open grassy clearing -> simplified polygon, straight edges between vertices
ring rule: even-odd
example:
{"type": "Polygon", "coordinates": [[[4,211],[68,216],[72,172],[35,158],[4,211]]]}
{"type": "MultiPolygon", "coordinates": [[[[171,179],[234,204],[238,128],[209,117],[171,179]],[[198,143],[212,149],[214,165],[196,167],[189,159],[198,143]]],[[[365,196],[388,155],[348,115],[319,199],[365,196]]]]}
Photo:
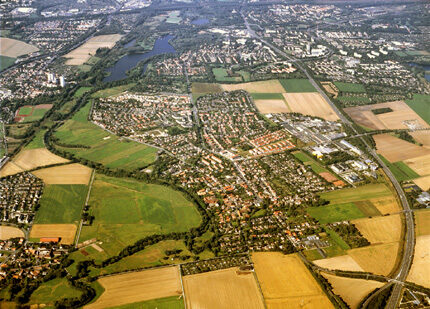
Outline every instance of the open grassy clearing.
{"type": "Polygon", "coordinates": [[[316,260],[312,262],[321,267],[326,268],[332,270],[336,269],[340,270],[349,271],[363,271],[363,270],[351,256],[347,255],[340,255],[342,256],[337,256],[329,258],[316,260]]]}
{"type": "Polygon", "coordinates": [[[285,255],[281,253],[268,252],[262,253],[253,253],[252,258],[254,265],[256,274],[268,308],[298,308],[305,304],[307,308],[334,308],[334,307],[324,293],[309,271],[297,255],[293,254],[289,255],[285,255]]]}
{"type": "Polygon", "coordinates": [[[111,96],[117,95],[135,86],[135,83],[132,83],[128,84],[115,87],[103,89],[104,90],[100,90],[92,94],[91,96],[95,98],[105,98],[111,96]]]}
{"type": "Polygon", "coordinates": [[[413,261],[407,280],[423,286],[430,289],[430,256],[429,252],[430,244],[430,235],[424,235],[416,237],[416,242],[413,261]]]}
{"type": "Polygon", "coordinates": [[[191,275],[183,277],[183,282],[185,293],[186,306],[191,309],[196,308],[245,308],[249,309],[264,308],[263,300],[252,272],[244,273],[237,273],[238,268],[231,268],[221,270],[191,275]]]}
{"type": "Polygon", "coordinates": [[[74,185],[78,184],[87,185],[91,177],[92,170],[86,166],[76,163],[70,164],[48,168],[35,171],[33,174],[44,181],[45,184],[65,184],[74,185]]]}
{"type": "Polygon", "coordinates": [[[360,232],[371,244],[384,243],[388,243],[393,242],[400,241],[402,224],[401,219],[399,214],[395,214],[397,215],[383,216],[372,218],[368,218],[353,220],[352,223],[357,227],[360,232]]]}
{"type": "Polygon", "coordinates": [[[29,304],[44,304],[50,306],[54,305],[55,301],[59,300],[63,298],[68,298],[79,297],[83,293],[69,284],[66,278],[57,278],[52,280],[51,280],[44,283],[35,290],[31,296],[29,304]]]}
{"type": "Polygon", "coordinates": [[[111,307],[111,309],[133,309],[137,308],[142,309],[181,309],[185,308],[183,300],[181,296],[172,296],[174,297],[170,297],[152,300],[124,305],[120,306],[111,307]]]}
{"type": "Polygon", "coordinates": [[[39,50],[37,47],[18,40],[8,38],[0,37],[0,55],[14,58],[35,52],[39,50]]]}
{"type": "Polygon", "coordinates": [[[405,101],[408,106],[412,109],[423,119],[430,125],[430,95],[416,94],[414,94],[412,99],[408,100],[405,101]]]}
{"type": "Polygon", "coordinates": [[[105,308],[112,307],[149,300],[162,298],[172,296],[179,296],[182,292],[179,270],[177,266],[160,268],[105,277],[98,279],[99,284],[105,289],[104,293],[93,303],[84,307],[90,309],[105,308]]]}
{"type": "Polygon", "coordinates": [[[74,93],[74,97],[77,98],[81,97],[83,95],[87,92],[91,90],[93,88],[91,87],[81,87],[74,93]]]}
{"type": "Polygon", "coordinates": [[[72,119],[69,120],[62,126],[58,130],[54,135],[59,138],[62,143],[74,145],[84,145],[91,148],[68,148],[58,147],[72,153],[79,157],[101,163],[111,168],[134,169],[145,166],[153,162],[156,156],[156,149],[148,146],[124,139],[118,137],[105,131],[87,120],[87,118],[90,108],[90,103],[77,112],[72,119]]]}
{"type": "Polygon", "coordinates": [[[334,204],[327,206],[313,207],[309,207],[307,210],[310,215],[316,219],[322,224],[335,222],[347,220],[351,220],[365,217],[365,214],[353,203],[349,202],[349,203],[334,204]]]}
{"type": "Polygon", "coordinates": [[[23,237],[24,237],[24,232],[20,229],[16,227],[8,226],[1,226],[0,224],[0,240],[7,240],[12,238],[23,237]]]}
{"type": "Polygon", "coordinates": [[[345,242],[339,234],[332,230],[328,228],[325,228],[325,229],[327,233],[331,238],[342,250],[346,250],[351,249],[349,245],[345,242]]]}
{"type": "Polygon", "coordinates": [[[81,212],[84,205],[88,189],[88,185],[46,185],[44,189],[42,197],[40,200],[40,207],[36,214],[35,223],[39,224],[78,223],[80,218],[81,212]]]}
{"type": "Polygon", "coordinates": [[[131,179],[114,178],[96,174],[92,189],[89,203],[95,219],[92,225],[83,227],[81,235],[80,242],[94,238],[102,241],[101,247],[109,254],[113,255],[118,253],[123,248],[148,235],[159,233],[180,232],[187,231],[191,228],[199,225],[201,220],[199,213],[193,204],[185,198],[183,194],[165,186],[142,183],[131,179]]]}
{"type": "Polygon", "coordinates": [[[11,66],[15,63],[16,59],[17,58],[11,57],[0,55],[0,71],[5,69],[11,66]]]}
{"type": "Polygon", "coordinates": [[[333,175],[318,162],[311,157],[309,156],[305,153],[301,151],[297,151],[292,153],[295,157],[306,165],[310,165],[313,171],[318,174],[323,173],[327,173],[333,177],[335,177],[333,175]]]}
{"type": "Polygon", "coordinates": [[[324,199],[329,201],[333,204],[353,202],[358,201],[384,197],[392,195],[390,189],[385,184],[379,183],[381,184],[369,184],[354,188],[349,188],[323,193],[319,196],[324,199]]]}
{"type": "Polygon", "coordinates": [[[342,92],[361,93],[366,91],[363,85],[361,84],[352,83],[340,82],[334,82],[335,86],[342,92]]]}
{"type": "Polygon", "coordinates": [[[31,142],[27,144],[24,148],[25,149],[32,149],[45,148],[44,140],[44,136],[46,132],[46,130],[39,130],[35,135],[31,142]]]}
{"type": "Polygon", "coordinates": [[[251,96],[254,100],[282,100],[284,99],[282,94],[280,93],[252,93],[251,96]]]}
{"type": "Polygon", "coordinates": [[[73,244],[77,227],[75,224],[33,224],[30,234],[30,239],[37,240],[41,238],[57,238],[57,237],[61,238],[60,243],[65,244],[73,244]]]}
{"type": "Polygon", "coordinates": [[[235,77],[229,76],[227,69],[223,68],[212,68],[212,71],[215,76],[216,80],[220,82],[240,82],[242,81],[242,77],[240,76],[235,77]]]}
{"type": "Polygon", "coordinates": [[[316,92],[316,90],[309,81],[310,80],[304,79],[280,79],[279,81],[285,90],[284,92],[291,93],[316,92]]]}
{"type": "Polygon", "coordinates": [[[338,277],[333,275],[327,274],[322,274],[329,282],[333,288],[333,292],[341,297],[352,309],[357,309],[362,299],[368,295],[371,292],[377,288],[379,288],[385,284],[381,282],[368,280],[347,278],[345,277],[338,277]]]}

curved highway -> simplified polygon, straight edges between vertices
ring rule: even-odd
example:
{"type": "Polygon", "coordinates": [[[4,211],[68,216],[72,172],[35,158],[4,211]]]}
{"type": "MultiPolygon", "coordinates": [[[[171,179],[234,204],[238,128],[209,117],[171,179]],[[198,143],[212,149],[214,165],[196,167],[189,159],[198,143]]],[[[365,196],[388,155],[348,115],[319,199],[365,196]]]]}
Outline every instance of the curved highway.
{"type": "MultiPolygon", "coordinates": [[[[374,149],[367,144],[365,140],[360,137],[360,138],[365,145],[368,151],[372,156],[380,165],[392,183],[400,199],[405,217],[405,227],[406,231],[405,236],[405,245],[403,249],[403,254],[401,262],[393,278],[393,282],[387,283],[387,285],[395,284],[386,308],[391,309],[396,308],[399,302],[404,281],[406,280],[413,258],[415,240],[414,221],[413,214],[410,208],[408,201],[402,188],[397,180],[385,164],[379,157],[374,149]]],[[[310,82],[330,105],[342,122],[352,129],[356,135],[359,135],[351,121],[344,116],[336,106],[319,86],[313,78],[300,62],[301,61],[287,54],[272,44],[268,42],[256,34],[254,30],[252,30],[245,16],[240,12],[248,32],[251,37],[259,40],[266,45],[279,54],[295,64],[306,76],[310,82]]]]}

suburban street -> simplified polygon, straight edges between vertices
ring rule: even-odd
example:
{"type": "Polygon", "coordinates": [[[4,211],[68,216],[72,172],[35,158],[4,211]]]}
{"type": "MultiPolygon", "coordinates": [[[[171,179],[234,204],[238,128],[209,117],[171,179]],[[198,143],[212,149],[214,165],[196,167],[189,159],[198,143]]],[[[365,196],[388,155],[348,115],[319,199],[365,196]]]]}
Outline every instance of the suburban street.
{"type": "MultiPolygon", "coordinates": [[[[403,285],[402,283],[406,280],[412,263],[415,243],[414,218],[407,199],[403,190],[398,181],[377,154],[375,150],[371,147],[362,139],[366,146],[368,151],[372,156],[380,165],[392,183],[398,195],[405,215],[405,244],[403,250],[403,255],[399,267],[393,278],[397,280],[393,283],[387,283],[387,285],[395,284],[386,308],[391,309],[395,308],[399,302],[403,285]]],[[[294,63],[306,76],[310,82],[321,95],[330,105],[342,122],[348,126],[354,131],[356,135],[359,135],[349,119],[348,120],[319,86],[309,73],[301,64],[299,60],[292,57],[279,49],[256,34],[251,28],[245,16],[241,13],[245,23],[247,30],[251,37],[256,38],[282,56],[294,63]]]]}

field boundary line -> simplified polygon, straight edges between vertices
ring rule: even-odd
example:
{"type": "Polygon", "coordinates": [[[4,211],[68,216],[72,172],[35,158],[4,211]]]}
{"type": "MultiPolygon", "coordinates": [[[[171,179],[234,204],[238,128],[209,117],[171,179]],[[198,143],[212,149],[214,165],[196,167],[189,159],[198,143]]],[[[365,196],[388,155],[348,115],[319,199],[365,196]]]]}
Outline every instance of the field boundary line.
{"type": "Polygon", "coordinates": [[[184,304],[184,308],[187,309],[187,305],[185,295],[185,291],[183,283],[182,275],[181,264],[178,265],[180,279],[182,290],[182,295],[184,304]]]}
{"type": "Polygon", "coordinates": [[[86,199],[84,205],[81,209],[81,217],[79,225],[75,239],[75,247],[76,249],[78,244],[83,224],[82,214],[83,210],[88,204],[89,199],[92,187],[96,172],[93,168],[91,178],[88,187],[89,187],[88,190],[86,199]]]}

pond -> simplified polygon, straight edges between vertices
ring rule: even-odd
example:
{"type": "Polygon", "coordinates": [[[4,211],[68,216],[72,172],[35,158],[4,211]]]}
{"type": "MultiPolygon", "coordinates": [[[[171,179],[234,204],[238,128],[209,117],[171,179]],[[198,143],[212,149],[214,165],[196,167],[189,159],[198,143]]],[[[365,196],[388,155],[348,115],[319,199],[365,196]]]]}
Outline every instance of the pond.
{"type": "Polygon", "coordinates": [[[200,19],[196,19],[191,22],[191,24],[196,25],[204,25],[209,23],[209,20],[205,18],[198,18],[200,19]]]}

